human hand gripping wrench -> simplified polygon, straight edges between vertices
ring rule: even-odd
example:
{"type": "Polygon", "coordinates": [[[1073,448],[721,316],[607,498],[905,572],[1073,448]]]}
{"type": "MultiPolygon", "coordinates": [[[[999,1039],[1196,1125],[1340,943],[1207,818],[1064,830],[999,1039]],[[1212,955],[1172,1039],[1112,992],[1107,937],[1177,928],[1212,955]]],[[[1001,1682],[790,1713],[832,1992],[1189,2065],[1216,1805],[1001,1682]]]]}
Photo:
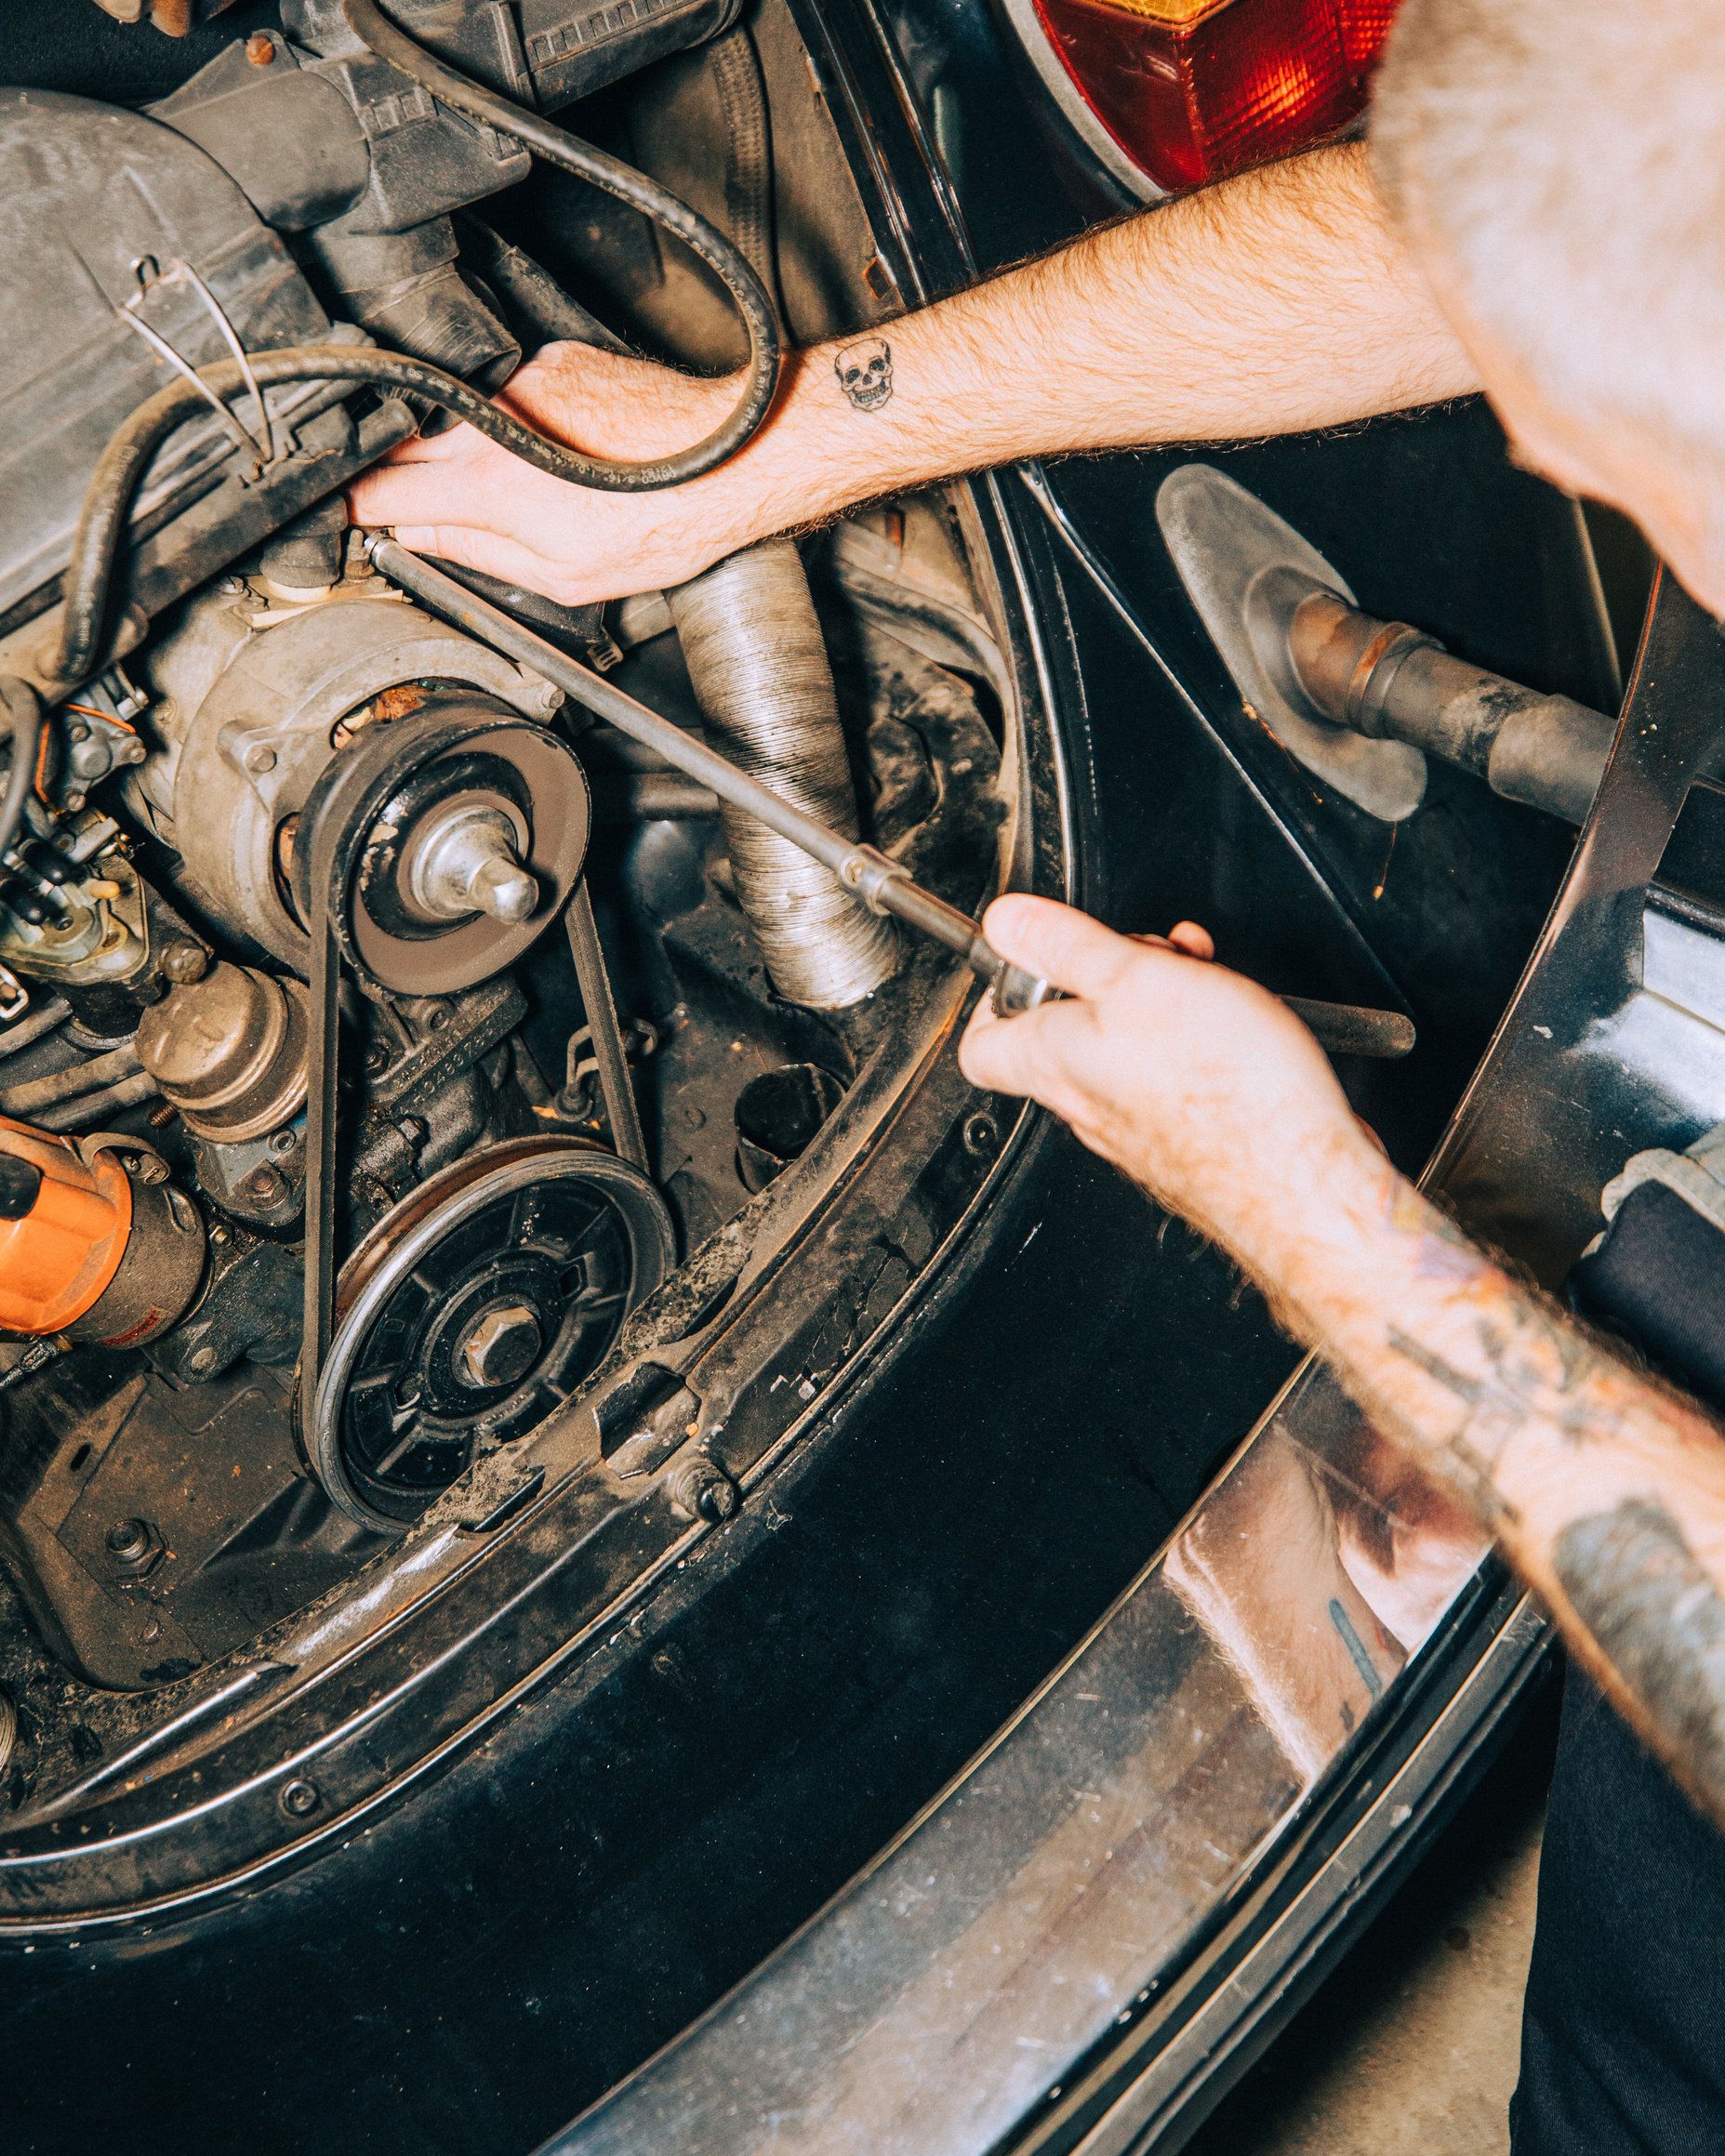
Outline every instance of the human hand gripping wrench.
{"type": "MultiPolygon", "coordinates": [[[[649,747],[729,804],[752,816],[821,863],[870,910],[900,920],[955,951],[991,989],[993,1009],[1002,1018],[1016,1015],[1064,993],[1048,981],[1005,959],[989,944],[976,920],[922,886],[886,854],[812,818],[676,724],[657,714],[385,534],[366,542],[377,571],[469,634],[537,673],[580,705],[649,747]]],[[[1398,1057],[1413,1046],[1413,1024],[1399,1012],[1286,997],[1287,1004],[1330,1052],[1398,1057]]]]}

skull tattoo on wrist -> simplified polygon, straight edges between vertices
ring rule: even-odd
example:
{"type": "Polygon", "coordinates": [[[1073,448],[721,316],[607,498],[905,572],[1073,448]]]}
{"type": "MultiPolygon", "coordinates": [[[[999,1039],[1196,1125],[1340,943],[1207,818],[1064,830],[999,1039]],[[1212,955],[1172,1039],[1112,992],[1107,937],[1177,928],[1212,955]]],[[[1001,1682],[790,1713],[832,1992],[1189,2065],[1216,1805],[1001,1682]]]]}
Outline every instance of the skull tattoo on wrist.
{"type": "Polygon", "coordinates": [[[875,411],[883,406],[893,396],[893,363],[890,344],[883,338],[874,337],[842,348],[834,358],[834,371],[844,394],[857,410],[875,411]]]}

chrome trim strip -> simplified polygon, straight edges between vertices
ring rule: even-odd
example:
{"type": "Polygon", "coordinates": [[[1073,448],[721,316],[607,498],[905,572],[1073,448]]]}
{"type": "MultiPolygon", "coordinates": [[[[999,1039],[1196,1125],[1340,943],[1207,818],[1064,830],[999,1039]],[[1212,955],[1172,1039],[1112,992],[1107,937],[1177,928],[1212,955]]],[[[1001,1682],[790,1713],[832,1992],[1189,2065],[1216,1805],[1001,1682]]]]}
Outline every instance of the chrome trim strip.
{"type": "Polygon", "coordinates": [[[1167,192],[1134,162],[1087,102],[1053,46],[1031,0],[999,0],[999,5],[1042,83],[1086,149],[1130,196],[1148,205],[1166,199],[1167,192]]]}

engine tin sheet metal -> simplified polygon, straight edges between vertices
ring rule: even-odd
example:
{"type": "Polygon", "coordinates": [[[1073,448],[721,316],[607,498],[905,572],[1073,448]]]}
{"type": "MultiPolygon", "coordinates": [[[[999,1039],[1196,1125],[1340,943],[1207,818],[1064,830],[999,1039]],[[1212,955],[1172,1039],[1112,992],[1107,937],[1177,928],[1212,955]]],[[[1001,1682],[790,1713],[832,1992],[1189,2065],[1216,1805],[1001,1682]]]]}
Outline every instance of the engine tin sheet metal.
{"type": "MultiPolygon", "coordinates": [[[[1148,2145],[1266,2011],[1280,1971],[1318,1941],[1538,1663],[1546,1629],[1463,1516],[1399,1464],[1319,1365],[1307,1365],[1179,1531],[1041,1693],[881,1858],[704,2018],[547,2145],[547,2156],[596,2156],[649,2146],[668,2156],[868,2149],[871,2156],[978,2156],[1006,2145],[1114,2153],[1148,2145]]],[[[1677,1147],[1725,1118],[1725,1038],[1701,997],[1676,1003],[1643,973],[1643,908],[1687,795],[1725,770],[1725,636],[1668,578],[1659,588],[1612,763],[1570,875],[1509,1011],[1426,1178],[1475,1232],[1554,1285],[1601,1224],[1599,1193],[1629,1155],[1655,1144],[1677,1147]]],[[[1713,964],[1725,979],[1725,859],[1720,859],[1713,964]]]]}

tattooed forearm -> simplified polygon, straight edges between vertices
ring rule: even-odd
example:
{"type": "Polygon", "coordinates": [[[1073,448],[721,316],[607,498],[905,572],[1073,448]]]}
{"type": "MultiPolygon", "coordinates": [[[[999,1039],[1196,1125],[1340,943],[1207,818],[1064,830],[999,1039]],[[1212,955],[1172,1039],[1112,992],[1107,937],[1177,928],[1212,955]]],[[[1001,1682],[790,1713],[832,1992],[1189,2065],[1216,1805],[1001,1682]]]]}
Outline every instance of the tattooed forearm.
{"type": "Polygon", "coordinates": [[[1310,1329],[1374,1424],[1470,1504],[1520,1572],[1546,1598],[1574,1648],[1696,1796],[1725,1824],[1725,1441],[1694,1404],[1626,1364],[1566,1313],[1518,1283],[1409,1187],[1393,1178],[1375,1217],[1360,1210],[1360,1242],[1331,1277],[1308,1279],[1298,1301],[1310,1329]]]}
{"type": "Polygon", "coordinates": [[[1633,1498],[1606,1512],[1575,1520],[1559,1533],[1553,1547],[1553,1569],[1570,1603],[1679,1776],[1716,1817],[1725,1818],[1725,1600],[1664,1504],[1633,1498]]]}

